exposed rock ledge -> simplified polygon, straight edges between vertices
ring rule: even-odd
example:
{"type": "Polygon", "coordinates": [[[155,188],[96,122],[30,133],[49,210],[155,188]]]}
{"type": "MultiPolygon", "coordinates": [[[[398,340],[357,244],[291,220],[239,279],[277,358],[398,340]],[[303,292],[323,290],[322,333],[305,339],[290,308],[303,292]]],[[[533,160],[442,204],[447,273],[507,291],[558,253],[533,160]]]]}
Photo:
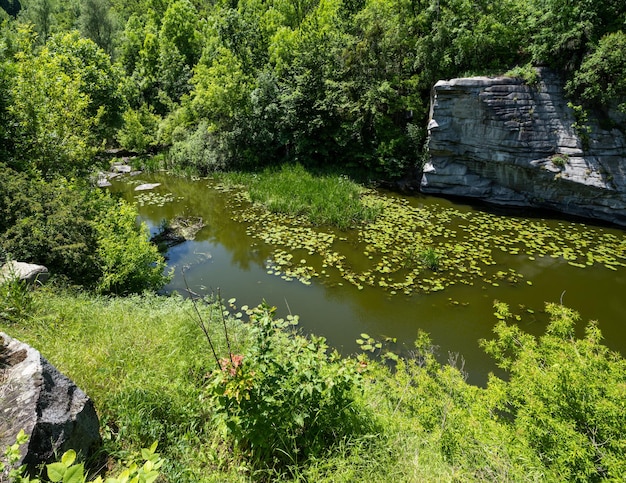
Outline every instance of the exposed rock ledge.
{"type": "MultiPolygon", "coordinates": [[[[49,462],[68,449],[72,448],[86,457],[94,453],[100,445],[99,422],[93,403],[90,398],[71,381],[53,366],[35,349],[0,332],[0,448],[3,453],[6,447],[15,443],[18,432],[23,429],[29,438],[28,444],[20,448],[21,457],[17,465],[26,464],[31,472],[42,462],[49,462]]],[[[1,472],[0,481],[4,481],[1,472]]]]}
{"type": "MultiPolygon", "coordinates": [[[[596,120],[591,119],[587,124],[591,129],[588,142],[584,142],[574,126],[574,111],[567,106],[559,77],[547,70],[541,70],[539,84],[529,87],[522,79],[503,77],[492,78],[478,77],[440,81],[434,86],[429,127],[429,162],[425,165],[420,188],[425,193],[473,197],[495,204],[547,208],[570,214],[626,225],[626,141],[623,131],[602,129],[596,120]]],[[[626,126],[624,116],[612,113],[616,125],[626,126]]]]}

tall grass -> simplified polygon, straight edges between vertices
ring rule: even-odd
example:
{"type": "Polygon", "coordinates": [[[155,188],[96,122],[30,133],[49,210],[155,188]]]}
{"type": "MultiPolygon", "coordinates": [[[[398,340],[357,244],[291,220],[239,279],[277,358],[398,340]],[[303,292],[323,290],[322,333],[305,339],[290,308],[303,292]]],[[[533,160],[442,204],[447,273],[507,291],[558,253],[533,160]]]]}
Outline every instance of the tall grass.
{"type": "MultiPolygon", "coordinates": [[[[506,415],[509,383],[492,377],[487,389],[466,384],[463,372],[452,365],[441,366],[434,357],[430,340],[422,334],[417,338],[415,358],[393,358],[393,367],[365,358],[345,362],[360,366],[354,399],[354,409],[365,423],[358,431],[340,432],[337,423],[328,424],[321,449],[302,459],[296,454],[287,465],[255,465],[244,445],[240,448],[219,422],[220,413],[207,376],[217,365],[197,320],[196,306],[180,297],[146,295],[118,298],[55,291],[46,287],[32,292],[32,313],[26,318],[0,320],[0,329],[40,350],[44,356],[91,396],[99,413],[106,450],[118,459],[158,441],[161,454],[165,459],[164,478],[170,482],[275,481],[363,482],[380,481],[562,481],[567,479],[528,439],[532,432],[521,433],[517,428],[523,424],[536,431],[542,423],[506,415]]],[[[277,344],[272,357],[291,359],[275,376],[263,378],[261,363],[275,366],[273,359],[259,357],[242,379],[233,378],[227,388],[231,399],[245,394],[258,378],[270,392],[259,394],[275,405],[282,400],[272,395],[284,396],[286,388],[297,398],[299,388],[306,390],[310,367],[302,364],[302,353],[290,351],[291,346],[277,344]],[[282,385],[293,373],[298,385],[282,385]]],[[[256,327],[230,317],[222,318],[222,307],[201,304],[197,308],[220,358],[231,352],[253,357],[256,327]],[[230,350],[221,324],[225,323],[229,334],[230,350]]],[[[578,359],[584,357],[581,367],[586,370],[588,358],[598,358],[598,380],[611,376],[611,381],[624,381],[624,361],[587,338],[576,345],[578,359]],[[587,344],[595,345],[585,353],[582,349],[587,344]]],[[[581,393],[584,399],[594,397],[617,415],[624,400],[619,388],[609,395],[581,393]]],[[[338,370],[331,361],[315,367],[323,378],[355,377],[338,370]]],[[[247,419],[252,411],[228,412],[222,421],[237,423],[236,418],[247,419]]],[[[274,423],[267,428],[267,439],[280,437],[280,424],[274,423]]],[[[612,476],[621,481],[625,472],[618,460],[612,476]]],[[[610,425],[619,429],[622,421],[611,416],[610,425]]],[[[574,440],[562,442],[566,451],[574,440]]],[[[565,339],[566,348],[574,342],[565,339]]],[[[616,444],[624,444],[620,435],[616,444]]]]}
{"type": "MultiPolygon", "coordinates": [[[[210,426],[211,415],[203,401],[203,381],[206,374],[216,367],[190,301],[177,297],[164,297],[145,295],[122,298],[99,297],[81,293],[56,293],[45,289],[33,292],[35,311],[27,321],[4,326],[0,322],[0,329],[38,349],[49,361],[70,378],[93,399],[99,416],[107,450],[117,457],[124,457],[127,451],[135,451],[156,441],[167,462],[165,473],[171,481],[202,481],[203,466],[213,464],[217,460],[216,451],[210,447],[215,437],[210,426]]],[[[213,341],[221,353],[227,353],[219,308],[200,305],[199,309],[208,326],[213,341]]],[[[226,319],[233,350],[239,350],[246,339],[245,328],[236,320],[226,319]]]]}
{"type": "Polygon", "coordinates": [[[250,196],[251,201],[262,205],[272,212],[306,217],[312,223],[318,225],[332,225],[344,230],[376,218],[380,208],[367,206],[360,200],[366,190],[343,175],[314,175],[298,164],[293,165],[285,165],[278,169],[267,169],[259,173],[228,173],[222,176],[225,181],[244,185],[250,196]]]}

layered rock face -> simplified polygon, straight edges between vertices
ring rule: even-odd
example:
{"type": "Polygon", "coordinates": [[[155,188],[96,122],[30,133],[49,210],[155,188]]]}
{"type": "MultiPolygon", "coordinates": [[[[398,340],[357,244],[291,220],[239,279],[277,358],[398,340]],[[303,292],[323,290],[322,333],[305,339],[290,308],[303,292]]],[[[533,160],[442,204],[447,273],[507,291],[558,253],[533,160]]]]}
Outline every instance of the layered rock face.
{"type": "Polygon", "coordinates": [[[21,448],[22,458],[18,465],[27,464],[31,471],[40,463],[49,461],[71,448],[85,456],[91,455],[100,445],[99,422],[92,400],[70,380],[55,368],[35,349],[0,332],[0,448],[3,453],[7,446],[14,444],[19,431],[23,429],[29,437],[29,443],[21,448]]]}
{"type": "MultiPolygon", "coordinates": [[[[548,208],[569,214],[602,220],[626,226],[626,138],[620,129],[601,127],[599,121],[592,119],[576,126],[575,112],[568,107],[559,77],[547,70],[540,70],[540,82],[533,86],[526,85],[522,79],[503,77],[476,77],[441,81],[434,85],[429,126],[429,162],[425,165],[420,188],[425,193],[472,197],[500,205],[548,208]]],[[[612,114],[613,118],[604,120],[603,125],[626,126],[623,116],[612,114]]]]}

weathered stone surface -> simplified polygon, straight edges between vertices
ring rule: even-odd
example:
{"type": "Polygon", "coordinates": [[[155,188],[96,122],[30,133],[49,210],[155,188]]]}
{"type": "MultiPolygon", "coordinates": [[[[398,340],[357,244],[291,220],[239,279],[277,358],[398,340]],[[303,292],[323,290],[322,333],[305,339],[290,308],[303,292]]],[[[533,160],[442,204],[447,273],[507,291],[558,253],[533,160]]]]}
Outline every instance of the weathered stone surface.
{"type": "Polygon", "coordinates": [[[199,231],[206,226],[201,217],[184,217],[178,216],[173,219],[158,233],[151,238],[151,241],[164,248],[170,248],[186,241],[193,240],[199,231]]]}
{"type": "Polygon", "coordinates": [[[15,279],[23,280],[30,284],[39,283],[45,283],[49,277],[49,273],[46,266],[15,261],[10,261],[5,263],[0,270],[0,283],[10,280],[15,279]]]}
{"type": "MultiPolygon", "coordinates": [[[[573,126],[576,120],[563,95],[561,81],[553,72],[541,69],[539,84],[530,87],[520,79],[504,77],[478,77],[440,81],[434,86],[429,127],[429,160],[422,175],[421,190],[426,193],[472,197],[500,205],[543,207],[580,216],[626,225],[626,139],[622,131],[603,129],[595,119],[586,124],[592,129],[587,142],[573,126]]],[[[617,113],[610,113],[622,126],[626,125],[617,113]]]]}
{"type": "Polygon", "coordinates": [[[35,349],[0,332],[0,449],[13,444],[19,431],[23,429],[29,437],[29,443],[22,447],[22,459],[19,464],[27,464],[31,469],[40,463],[52,461],[55,454],[61,454],[71,448],[85,456],[89,455],[100,445],[99,422],[92,401],[76,385],[53,366],[35,349]]]}
{"type": "Polygon", "coordinates": [[[142,191],[151,190],[161,185],[161,183],[145,183],[139,185],[134,188],[134,191],[142,191]]]}

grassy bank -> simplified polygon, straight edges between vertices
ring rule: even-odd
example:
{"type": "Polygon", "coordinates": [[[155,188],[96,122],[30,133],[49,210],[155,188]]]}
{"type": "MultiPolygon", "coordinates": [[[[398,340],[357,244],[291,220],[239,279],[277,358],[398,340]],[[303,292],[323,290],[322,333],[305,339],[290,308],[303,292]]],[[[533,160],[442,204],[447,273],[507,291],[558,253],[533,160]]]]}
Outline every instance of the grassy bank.
{"type": "MultiPolygon", "coordinates": [[[[29,314],[12,322],[0,321],[0,330],[35,347],[93,398],[100,417],[106,450],[117,459],[159,440],[159,450],[165,459],[163,480],[174,482],[225,481],[577,481],[625,477],[624,452],[626,424],[621,416],[626,399],[626,363],[599,343],[600,334],[592,324],[581,341],[572,337],[576,314],[561,306],[546,307],[553,320],[544,338],[536,339],[501,321],[496,327],[496,337],[483,345],[510,374],[508,383],[492,377],[486,389],[466,384],[462,371],[452,365],[439,366],[434,357],[429,339],[421,334],[411,359],[381,354],[385,364],[364,357],[342,358],[326,348],[323,339],[299,337],[294,331],[295,318],[277,321],[269,309],[238,307],[233,299],[222,307],[205,304],[197,306],[215,353],[215,357],[192,303],[179,297],[140,296],[113,298],[45,289],[33,292],[29,314]],[[231,315],[222,318],[225,307],[231,315]]],[[[500,320],[514,317],[504,304],[494,306],[500,320]]]]}
{"type": "Polygon", "coordinates": [[[284,165],[277,169],[267,169],[258,173],[227,173],[220,176],[226,183],[243,185],[249,194],[251,201],[259,204],[272,212],[305,217],[315,225],[332,225],[344,230],[364,222],[373,221],[379,212],[379,208],[364,205],[359,198],[366,191],[363,187],[340,175],[314,175],[298,164],[294,165],[284,165]]]}

